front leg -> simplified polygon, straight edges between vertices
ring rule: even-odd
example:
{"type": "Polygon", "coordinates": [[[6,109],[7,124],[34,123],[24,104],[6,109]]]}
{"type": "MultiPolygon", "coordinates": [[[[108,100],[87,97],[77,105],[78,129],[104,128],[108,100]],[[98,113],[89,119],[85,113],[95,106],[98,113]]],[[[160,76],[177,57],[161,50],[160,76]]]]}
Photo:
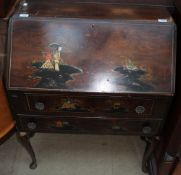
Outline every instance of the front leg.
{"type": "Polygon", "coordinates": [[[18,132],[17,130],[17,139],[24,148],[26,149],[30,156],[32,160],[31,165],[30,163],[30,168],[32,169],[36,169],[37,165],[37,163],[36,159],[35,154],[31,145],[30,140],[30,139],[33,135],[33,134],[25,132],[18,132]]]}
{"type": "MultiPolygon", "coordinates": [[[[148,171],[149,173],[149,165],[150,161],[155,160],[151,158],[154,158],[154,152],[157,146],[159,141],[159,137],[141,137],[142,140],[145,141],[147,145],[146,146],[145,151],[143,157],[142,164],[142,168],[143,172],[147,173],[148,171]]],[[[154,163],[155,165],[157,164],[155,163],[154,163]]],[[[157,171],[156,169],[155,171],[157,171]]]]}

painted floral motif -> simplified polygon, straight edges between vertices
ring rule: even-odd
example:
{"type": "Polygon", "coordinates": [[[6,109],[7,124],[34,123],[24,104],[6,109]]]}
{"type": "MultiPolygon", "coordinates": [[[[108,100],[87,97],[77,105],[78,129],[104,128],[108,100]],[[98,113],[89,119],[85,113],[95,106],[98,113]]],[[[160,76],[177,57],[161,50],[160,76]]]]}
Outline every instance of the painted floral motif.
{"type": "Polygon", "coordinates": [[[68,100],[64,102],[61,108],[63,109],[61,110],[75,110],[76,108],[76,104],[68,100]]]}
{"type": "Polygon", "coordinates": [[[112,105],[110,108],[105,109],[106,112],[111,113],[127,113],[128,111],[128,109],[123,106],[120,106],[122,105],[118,102],[113,104],[112,105]]]}
{"type": "Polygon", "coordinates": [[[62,105],[61,108],[62,111],[67,112],[65,111],[80,112],[89,112],[89,109],[85,107],[83,107],[85,106],[78,103],[80,102],[74,102],[70,100],[65,100],[62,105]]]}
{"type": "Polygon", "coordinates": [[[129,59],[128,58],[127,63],[125,66],[120,66],[114,69],[114,71],[119,72],[121,75],[121,77],[115,80],[117,81],[113,82],[120,85],[126,86],[127,89],[133,91],[152,91],[154,87],[146,83],[139,79],[147,73],[146,71],[138,67],[129,59]]]}
{"type": "Polygon", "coordinates": [[[72,75],[74,74],[78,74],[82,72],[82,70],[78,68],[74,67],[70,65],[65,64],[62,58],[61,53],[63,49],[60,45],[56,43],[53,43],[49,45],[50,52],[44,54],[43,58],[45,59],[43,60],[33,61],[32,64],[32,66],[36,68],[36,70],[31,76],[31,78],[38,78],[39,80],[37,84],[36,85],[37,88],[53,88],[51,89],[59,88],[66,89],[68,88],[66,84],[66,82],[73,79],[72,75]]]}

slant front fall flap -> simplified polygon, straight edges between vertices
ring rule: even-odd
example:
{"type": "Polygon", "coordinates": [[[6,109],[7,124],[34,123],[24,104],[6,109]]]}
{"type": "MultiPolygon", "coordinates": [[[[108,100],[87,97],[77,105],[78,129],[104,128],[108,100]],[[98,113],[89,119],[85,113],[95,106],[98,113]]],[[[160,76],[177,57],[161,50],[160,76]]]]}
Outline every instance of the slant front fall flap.
{"type": "MultiPolygon", "coordinates": [[[[122,12],[120,6],[120,19],[103,19],[104,15],[94,19],[94,14],[92,19],[87,17],[85,12],[76,18],[72,18],[71,14],[76,12],[71,12],[67,17],[51,18],[32,17],[22,18],[17,14],[11,21],[9,35],[11,36],[9,46],[11,51],[10,58],[9,80],[8,85],[11,88],[39,88],[55,90],[68,91],[95,92],[111,92],[118,93],[122,92],[126,93],[137,92],[147,93],[152,92],[161,92],[165,93],[174,92],[174,52],[175,26],[171,19],[157,19],[157,21],[151,17],[147,18],[140,15],[138,19],[132,19],[131,10],[127,15],[129,20],[121,19],[122,12]]],[[[77,9],[77,6],[73,6],[72,9],[77,9]]],[[[117,11],[119,14],[119,9],[117,6],[117,11]]]]}

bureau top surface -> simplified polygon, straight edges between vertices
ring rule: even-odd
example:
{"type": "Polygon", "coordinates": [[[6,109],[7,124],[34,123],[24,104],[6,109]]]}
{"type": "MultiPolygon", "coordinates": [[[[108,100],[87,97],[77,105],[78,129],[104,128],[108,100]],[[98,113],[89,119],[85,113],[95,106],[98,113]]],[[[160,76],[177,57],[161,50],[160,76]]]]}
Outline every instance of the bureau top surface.
{"type": "Polygon", "coordinates": [[[17,13],[26,13],[30,15],[28,16],[35,17],[55,17],[72,18],[105,19],[137,20],[140,20],[157,21],[159,17],[159,19],[163,19],[172,20],[172,19],[169,13],[166,9],[160,7],[132,6],[128,6],[119,4],[103,3],[85,3],[87,2],[81,3],[82,2],[78,3],[73,2],[69,3],[61,2],[58,0],[48,0],[41,2],[43,1],[37,0],[31,0],[30,2],[29,0],[27,7],[21,8],[20,9],[17,13]]]}
{"type": "Polygon", "coordinates": [[[7,80],[7,88],[14,90],[42,90],[74,92],[91,92],[95,93],[99,92],[112,93],[174,93],[175,65],[175,26],[168,12],[164,9],[160,8],[122,7],[111,5],[78,4],[70,5],[64,4],[57,6],[50,5],[47,13],[46,10],[46,4],[33,1],[29,8],[31,12],[29,18],[23,18],[16,13],[10,21],[9,34],[7,80]],[[55,10],[54,14],[57,13],[56,18],[50,15],[53,6],[55,10]],[[48,14],[49,18],[38,18],[44,17],[48,14]],[[39,6],[34,6],[39,3],[39,6]]]}

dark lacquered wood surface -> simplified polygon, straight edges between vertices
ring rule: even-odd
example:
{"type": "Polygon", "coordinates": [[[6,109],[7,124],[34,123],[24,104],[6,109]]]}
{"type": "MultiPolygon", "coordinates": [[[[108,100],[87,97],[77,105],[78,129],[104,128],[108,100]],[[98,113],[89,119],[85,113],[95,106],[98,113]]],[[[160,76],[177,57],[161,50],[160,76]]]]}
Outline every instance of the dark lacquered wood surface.
{"type": "Polygon", "coordinates": [[[81,18],[102,19],[116,19],[137,20],[158,20],[158,18],[171,20],[170,14],[169,14],[167,10],[163,8],[161,11],[159,7],[158,8],[154,7],[150,7],[140,8],[140,6],[132,6],[130,9],[130,6],[117,4],[103,3],[72,3],[70,6],[70,3],[61,3],[61,1],[54,0],[50,2],[48,1],[43,2],[39,1],[31,1],[29,2],[27,7],[24,7],[17,12],[18,14],[21,13],[25,12],[30,15],[28,16],[35,17],[50,17],[77,18],[81,18]]]}
{"type": "Polygon", "coordinates": [[[19,0],[0,0],[0,18],[5,18],[9,17],[8,14],[12,14],[15,10],[15,6],[21,1],[19,0]]]}
{"type": "MultiPolygon", "coordinates": [[[[140,19],[126,22],[121,20],[105,20],[99,19],[95,20],[73,19],[50,19],[38,20],[34,18],[23,19],[15,18],[11,24],[11,43],[10,47],[11,55],[11,59],[9,83],[9,88],[30,88],[57,89],[67,91],[102,92],[153,92],[157,93],[161,92],[165,93],[174,92],[174,66],[175,28],[171,19],[167,16],[168,22],[163,24],[155,21],[150,18],[150,13],[145,24],[145,18],[140,15],[140,19]],[[60,51],[62,64],[59,65],[59,71],[49,73],[50,68],[42,69],[47,59],[52,60],[51,54],[52,50],[50,45],[57,43],[62,50],[60,51]]],[[[135,15],[130,14],[130,18],[135,15]]],[[[164,15],[165,10],[162,11],[164,15]]]]}
{"type": "MultiPolygon", "coordinates": [[[[150,141],[146,149],[143,160],[143,170],[146,171],[149,160],[155,150],[155,141],[154,137],[160,135],[171,104],[174,93],[175,59],[175,27],[172,19],[165,8],[142,7],[134,6],[130,7],[121,4],[135,4],[132,0],[126,1],[122,0],[118,1],[99,1],[99,3],[78,3],[73,0],[65,1],[70,3],[68,4],[62,1],[55,0],[39,1],[32,0],[28,2],[28,7],[24,6],[19,9],[10,21],[8,57],[9,63],[7,70],[9,74],[6,79],[8,96],[17,126],[19,138],[30,154],[33,162],[29,167],[36,168],[36,159],[29,140],[32,135],[37,132],[72,133],[115,134],[138,135],[145,136],[150,141]],[[110,5],[113,3],[122,3],[119,5],[110,5]]],[[[168,0],[148,1],[137,0],[137,5],[144,4],[169,6],[173,3],[168,0]]]]}
{"type": "Polygon", "coordinates": [[[180,168],[179,159],[180,153],[181,137],[180,133],[181,129],[181,113],[180,109],[181,105],[181,93],[180,89],[181,85],[180,78],[180,60],[181,54],[180,50],[181,42],[181,2],[180,0],[175,0],[176,9],[174,15],[175,21],[177,25],[178,32],[177,33],[177,60],[177,64],[176,93],[172,107],[166,122],[165,127],[163,131],[163,135],[161,136],[161,140],[157,150],[156,153],[158,170],[158,174],[161,175],[170,175],[177,174],[181,173],[179,169],[180,168]]]}
{"type": "Polygon", "coordinates": [[[90,94],[85,95],[81,94],[80,95],[76,94],[65,94],[61,95],[57,94],[29,94],[21,95],[13,92],[10,96],[11,97],[12,109],[18,114],[29,114],[34,115],[32,114],[43,115],[53,115],[72,116],[76,117],[81,116],[85,118],[88,116],[91,116],[95,118],[99,116],[107,118],[111,117],[120,118],[125,118],[148,119],[163,119],[167,114],[169,110],[170,104],[172,99],[171,97],[155,96],[138,96],[134,95],[122,96],[100,95],[98,96],[94,95],[90,96],[90,94]],[[144,107],[144,109],[141,108],[144,107]]]}
{"type": "MultiPolygon", "coordinates": [[[[60,18],[62,14],[59,8],[59,18],[53,18],[58,12],[55,7],[54,0],[52,7],[56,9],[52,11],[41,10],[42,6],[33,7],[33,0],[28,7],[26,12],[30,13],[28,18],[21,17],[22,12],[20,11],[11,19],[9,31],[9,66],[6,71],[9,72],[7,81],[10,100],[15,117],[22,113],[26,119],[30,115],[37,115],[34,120],[38,120],[39,115],[50,118],[57,116],[64,117],[72,116],[77,118],[81,117],[85,119],[90,117],[95,120],[99,118],[106,120],[113,118],[117,120],[137,119],[141,122],[146,122],[151,121],[163,124],[165,118],[168,112],[174,91],[175,61],[175,26],[173,21],[168,12],[163,8],[120,7],[122,6],[91,4],[90,6],[81,4],[76,4],[72,5],[62,4],[62,10],[66,11],[64,18],[60,18]],[[145,108],[141,115],[136,112],[137,107],[145,108]],[[89,11],[95,7],[99,9],[99,13],[89,11]],[[38,8],[42,13],[35,13],[38,8]],[[110,11],[107,17],[106,10],[110,11]],[[41,18],[48,16],[52,18],[41,18]],[[146,15],[146,11],[151,12],[146,15]],[[34,93],[38,90],[39,94],[34,93]]],[[[159,130],[153,129],[155,134],[159,134],[159,130]]],[[[21,118],[16,117],[19,124],[21,118]]],[[[44,119],[39,122],[44,124],[44,119]]],[[[22,124],[18,127],[22,130],[22,124]]],[[[46,5],[46,3],[42,3],[39,5],[46,5]]]]}
{"type": "MultiPolygon", "coordinates": [[[[78,1],[76,0],[52,0],[47,0],[42,3],[50,2],[52,3],[53,1],[57,3],[74,3],[81,2],[85,3],[92,2],[105,4],[106,3],[118,3],[122,4],[137,5],[149,5],[164,6],[173,7],[174,3],[173,4],[173,0],[136,0],[138,1],[132,0],[97,0],[99,1],[83,0],[78,1]]],[[[10,16],[14,13],[16,6],[20,1],[21,0],[0,0],[0,17],[5,18],[10,16]]],[[[39,4],[40,3],[34,0],[34,2],[31,0],[31,4],[35,4],[35,3],[39,4]]],[[[35,7],[37,6],[36,4],[35,7]]]]}
{"type": "MultiPolygon", "coordinates": [[[[111,3],[129,4],[130,5],[153,5],[160,6],[173,7],[174,3],[173,4],[173,0],[137,0],[135,3],[135,0],[100,0],[96,1],[84,0],[76,1],[78,0],[52,0],[47,0],[43,2],[44,3],[46,4],[46,2],[51,3],[54,1],[54,2],[59,4],[62,3],[74,3],[81,2],[85,3],[92,2],[105,4],[106,3],[110,4],[111,3]]],[[[8,17],[12,15],[16,9],[16,5],[21,1],[19,0],[0,0],[0,17],[4,18],[8,17]]],[[[35,6],[36,8],[39,3],[40,2],[42,3],[40,0],[38,3],[36,0],[34,0],[34,2],[31,0],[31,4],[35,4],[35,6]]]]}
{"type": "MultiPolygon", "coordinates": [[[[5,15],[5,11],[6,13],[7,7],[5,5],[5,0],[0,0],[0,17],[4,17],[5,15]]],[[[7,3],[7,2],[6,1],[6,3],[7,3]]]]}
{"type": "Polygon", "coordinates": [[[43,132],[60,132],[65,133],[63,132],[70,133],[89,133],[110,134],[122,134],[147,135],[149,136],[157,134],[159,132],[162,120],[145,120],[127,119],[123,119],[107,118],[109,119],[101,118],[94,118],[90,117],[84,118],[67,117],[65,118],[61,116],[55,116],[52,118],[45,116],[34,116],[22,115],[18,115],[20,127],[22,131],[43,132]],[[150,127],[151,129],[149,133],[144,132],[144,127],[150,127]]]}

